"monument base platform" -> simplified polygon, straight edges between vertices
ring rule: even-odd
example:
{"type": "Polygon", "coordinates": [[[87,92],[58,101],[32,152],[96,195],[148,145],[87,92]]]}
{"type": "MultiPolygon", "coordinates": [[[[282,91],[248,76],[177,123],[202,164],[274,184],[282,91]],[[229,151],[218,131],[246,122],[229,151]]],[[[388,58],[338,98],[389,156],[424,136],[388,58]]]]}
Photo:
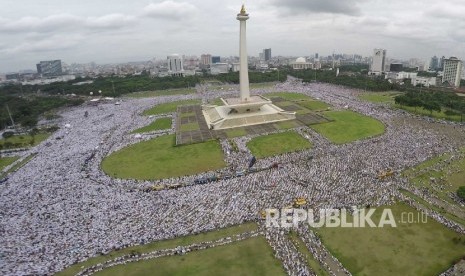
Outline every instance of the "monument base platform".
{"type": "Polygon", "coordinates": [[[264,97],[258,96],[252,96],[248,102],[241,102],[238,98],[228,99],[221,99],[225,105],[224,106],[208,105],[202,106],[202,112],[209,128],[213,130],[218,130],[234,128],[248,126],[271,123],[296,119],[296,113],[292,112],[286,111],[272,104],[270,100],[264,97]]]}

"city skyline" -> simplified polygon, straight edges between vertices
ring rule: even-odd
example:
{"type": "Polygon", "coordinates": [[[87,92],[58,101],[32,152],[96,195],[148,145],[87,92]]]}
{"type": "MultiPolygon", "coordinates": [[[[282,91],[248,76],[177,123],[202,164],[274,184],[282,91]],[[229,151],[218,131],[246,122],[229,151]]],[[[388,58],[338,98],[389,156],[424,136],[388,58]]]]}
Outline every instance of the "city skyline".
{"type": "MultiPolygon", "coordinates": [[[[209,53],[224,56],[237,56],[239,45],[233,42],[239,31],[232,16],[243,1],[224,1],[222,6],[214,5],[209,1],[186,0],[182,1],[158,1],[129,3],[122,1],[81,1],[77,3],[65,3],[55,0],[49,1],[45,4],[27,0],[18,5],[17,1],[5,0],[0,5],[0,34],[3,38],[0,44],[0,72],[12,72],[25,69],[33,69],[37,61],[59,59],[69,63],[116,63],[163,58],[173,53],[186,54],[209,53]]],[[[266,48],[273,48],[273,56],[309,56],[315,53],[347,52],[371,56],[372,48],[384,48],[389,50],[389,58],[420,58],[428,61],[433,55],[465,57],[464,36],[465,20],[462,15],[465,11],[465,3],[455,0],[444,1],[437,5],[435,1],[410,1],[406,3],[395,0],[382,4],[377,1],[354,0],[348,1],[295,1],[259,0],[252,2],[245,2],[248,12],[254,16],[249,32],[249,53],[254,56],[266,48]]]]}

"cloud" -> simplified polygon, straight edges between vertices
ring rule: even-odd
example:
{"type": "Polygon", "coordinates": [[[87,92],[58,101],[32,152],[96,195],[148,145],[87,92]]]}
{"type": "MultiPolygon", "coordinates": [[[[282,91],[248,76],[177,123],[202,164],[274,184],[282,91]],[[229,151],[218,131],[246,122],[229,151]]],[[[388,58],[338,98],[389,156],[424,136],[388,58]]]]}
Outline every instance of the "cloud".
{"type": "Polygon", "coordinates": [[[173,20],[185,20],[194,16],[199,12],[198,8],[191,4],[186,2],[176,2],[168,0],[157,4],[152,3],[143,8],[143,15],[150,17],[166,19],[173,20]]]}
{"type": "Polygon", "coordinates": [[[17,20],[9,20],[4,18],[0,18],[0,33],[10,33],[14,34],[21,33],[29,33],[33,32],[40,33],[63,32],[74,30],[82,30],[83,28],[94,29],[119,29],[129,25],[135,22],[134,17],[121,14],[113,14],[96,17],[81,17],[68,14],[58,14],[52,15],[43,18],[35,17],[24,17],[17,20]]]}
{"type": "Polygon", "coordinates": [[[10,48],[6,47],[0,49],[0,53],[11,54],[20,54],[36,52],[55,52],[70,49],[78,45],[84,38],[80,35],[72,34],[70,35],[55,35],[38,40],[24,42],[20,44],[10,48]]]}
{"type": "Polygon", "coordinates": [[[301,0],[288,0],[284,1],[278,0],[271,0],[271,4],[281,11],[284,11],[285,14],[298,13],[298,14],[307,13],[328,13],[337,14],[354,15],[358,15],[362,12],[358,6],[359,2],[364,2],[364,0],[301,0]]]}

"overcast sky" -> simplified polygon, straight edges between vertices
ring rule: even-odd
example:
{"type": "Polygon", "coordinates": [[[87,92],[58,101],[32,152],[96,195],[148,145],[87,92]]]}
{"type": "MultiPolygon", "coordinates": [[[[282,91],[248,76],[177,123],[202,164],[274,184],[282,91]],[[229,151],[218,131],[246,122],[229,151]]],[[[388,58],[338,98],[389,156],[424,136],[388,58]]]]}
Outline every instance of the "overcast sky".
{"type": "Polygon", "coordinates": [[[257,0],[249,1],[227,0],[169,0],[165,1],[147,0],[81,0],[77,1],[57,0],[0,0],[0,72],[9,72],[25,69],[35,69],[35,64],[41,60],[60,59],[68,64],[93,62],[100,63],[112,63],[149,60],[153,58],[163,58],[172,53],[195,55],[206,53],[223,56],[238,55],[239,24],[235,17],[244,1],[251,18],[247,22],[249,55],[256,55],[264,48],[272,48],[272,55],[310,56],[317,52],[321,55],[329,55],[334,51],[340,53],[371,55],[372,49],[378,47],[387,49],[389,57],[427,59],[433,55],[465,57],[465,0],[257,0]]]}

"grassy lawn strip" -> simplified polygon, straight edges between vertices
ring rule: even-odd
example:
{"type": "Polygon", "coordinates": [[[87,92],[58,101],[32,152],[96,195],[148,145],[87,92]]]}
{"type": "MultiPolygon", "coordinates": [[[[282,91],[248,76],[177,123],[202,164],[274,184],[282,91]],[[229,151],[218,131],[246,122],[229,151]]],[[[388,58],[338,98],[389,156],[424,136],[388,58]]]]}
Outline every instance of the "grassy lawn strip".
{"type": "Polygon", "coordinates": [[[115,266],[97,273],[95,275],[120,275],[124,276],[129,275],[191,275],[189,276],[203,275],[285,275],[284,271],[279,261],[275,259],[271,248],[263,236],[259,236],[225,245],[192,252],[185,255],[180,255],[170,256],[134,263],[130,263],[123,266],[115,266]]]}
{"type": "Polygon", "coordinates": [[[247,147],[249,148],[253,155],[259,158],[263,158],[267,157],[300,150],[311,148],[312,144],[307,140],[299,134],[293,131],[289,131],[287,132],[279,133],[256,137],[247,143],[247,147]]]}
{"type": "Polygon", "coordinates": [[[435,111],[431,112],[420,107],[403,106],[396,104],[394,106],[401,109],[405,110],[411,113],[419,115],[426,116],[438,119],[443,119],[447,120],[460,122],[461,120],[461,115],[446,116],[444,107],[440,112],[435,111]]]}
{"type": "Polygon", "coordinates": [[[273,93],[265,94],[264,96],[268,98],[279,97],[283,98],[283,99],[291,101],[300,100],[311,100],[313,99],[308,96],[303,94],[298,93],[284,92],[277,92],[273,93]]]}
{"type": "Polygon", "coordinates": [[[385,130],[385,126],[379,121],[375,119],[349,110],[343,111],[332,111],[324,112],[324,116],[334,121],[328,123],[313,125],[311,127],[334,143],[337,144],[342,144],[382,134],[385,130]]]}
{"type": "Polygon", "coordinates": [[[170,118],[159,118],[159,119],[144,127],[135,130],[131,133],[143,133],[150,132],[158,130],[170,129],[172,125],[172,119],[170,118]]]}
{"type": "Polygon", "coordinates": [[[331,106],[325,102],[314,100],[311,101],[299,101],[298,104],[310,110],[315,111],[322,111],[326,110],[331,106]]]}
{"type": "Polygon", "coordinates": [[[206,171],[219,169],[224,167],[223,154],[220,145],[218,141],[210,141],[196,144],[181,146],[175,146],[175,135],[165,135],[157,138],[132,145],[114,153],[104,159],[102,163],[102,168],[108,175],[116,178],[150,180],[182,176],[195,174],[206,171]]]}
{"type": "Polygon", "coordinates": [[[388,92],[370,92],[360,93],[359,98],[365,101],[376,103],[383,103],[394,104],[394,100],[395,96],[402,94],[402,92],[392,91],[388,92]]]}
{"type": "Polygon", "coordinates": [[[196,122],[193,123],[183,124],[180,126],[180,131],[185,132],[199,130],[200,128],[198,123],[196,122]]]}
{"type": "Polygon", "coordinates": [[[157,105],[150,109],[144,111],[142,115],[157,115],[162,114],[171,113],[176,111],[178,106],[185,105],[191,105],[200,104],[200,100],[181,100],[183,101],[178,101],[161,104],[157,105]]]}
{"type": "Polygon", "coordinates": [[[98,263],[113,259],[113,258],[129,254],[133,252],[145,253],[157,250],[173,248],[179,246],[186,246],[190,244],[217,240],[221,238],[255,230],[257,229],[257,223],[247,223],[240,225],[234,226],[217,230],[189,236],[185,236],[173,239],[153,242],[143,245],[126,248],[116,251],[111,252],[106,255],[91,258],[81,263],[73,265],[57,274],[57,276],[62,275],[76,275],[81,269],[81,267],[89,267],[98,263]]]}
{"type": "Polygon", "coordinates": [[[299,124],[294,120],[290,120],[288,121],[284,121],[275,123],[278,128],[283,130],[288,129],[299,127],[299,124]]]}
{"type": "Polygon", "coordinates": [[[289,237],[291,240],[296,246],[296,247],[300,253],[304,256],[307,262],[308,267],[319,276],[328,276],[330,275],[320,264],[314,257],[312,253],[309,251],[304,242],[303,242],[295,231],[292,231],[289,233],[289,237]]]}
{"type": "MultiPolygon", "coordinates": [[[[28,135],[16,135],[6,139],[0,139],[0,146],[1,146],[5,149],[22,148],[31,147],[31,142],[33,140],[32,136],[28,135]]],[[[32,144],[32,146],[35,146],[39,144],[43,141],[50,137],[51,133],[39,133],[34,136],[34,140],[32,144]]]]}
{"type": "Polygon", "coordinates": [[[413,199],[422,205],[426,207],[435,211],[443,216],[448,219],[459,224],[460,224],[465,227],[465,220],[455,215],[448,212],[442,208],[435,205],[433,205],[424,200],[420,197],[414,194],[409,191],[401,189],[401,193],[413,199]]]}
{"type": "Polygon", "coordinates": [[[4,169],[6,167],[13,163],[20,158],[18,157],[1,157],[0,160],[0,171],[4,169]]]}
{"type": "MultiPolygon", "coordinates": [[[[316,229],[322,240],[333,255],[338,258],[345,267],[354,275],[375,275],[379,276],[402,275],[437,275],[446,270],[455,262],[465,256],[465,236],[451,230],[429,217],[426,223],[421,222],[418,218],[420,212],[403,203],[398,203],[394,205],[378,207],[371,218],[377,224],[380,220],[382,209],[387,208],[392,210],[397,227],[386,226],[380,228],[362,227],[356,228],[344,228],[340,227],[332,228],[325,227],[316,229]],[[417,223],[401,223],[402,214],[412,214],[417,223]]],[[[352,216],[348,216],[348,221],[352,220],[352,216]]]]}
{"type": "Polygon", "coordinates": [[[247,134],[246,130],[243,128],[236,128],[232,129],[229,129],[225,131],[228,138],[240,137],[241,136],[246,136],[247,134]]]}
{"type": "Polygon", "coordinates": [[[181,95],[193,94],[197,91],[194,89],[190,89],[184,88],[186,89],[173,89],[165,90],[151,91],[147,91],[131,93],[126,95],[127,97],[136,98],[147,98],[160,96],[181,95]]]}

